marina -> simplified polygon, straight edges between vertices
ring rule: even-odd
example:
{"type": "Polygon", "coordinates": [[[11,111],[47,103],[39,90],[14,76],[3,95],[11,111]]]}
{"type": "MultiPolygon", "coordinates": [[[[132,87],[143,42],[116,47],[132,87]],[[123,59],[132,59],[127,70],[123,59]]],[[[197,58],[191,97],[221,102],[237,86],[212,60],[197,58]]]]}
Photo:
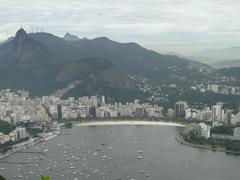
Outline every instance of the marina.
{"type": "MultiPolygon", "coordinates": [[[[31,138],[27,141],[21,143],[15,144],[12,148],[12,149],[1,155],[0,156],[0,160],[9,156],[13,154],[13,153],[17,153],[32,154],[43,154],[43,152],[27,151],[23,151],[30,147],[35,145],[41,142],[47,141],[55,137],[60,134],[59,131],[55,131],[57,132],[43,133],[43,136],[38,138],[31,138]]],[[[1,164],[1,160],[0,162],[1,164]]]]}
{"type": "Polygon", "coordinates": [[[181,127],[153,126],[130,126],[123,125],[117,126],[75,127],[60,135],[47,141],[42,141],[20,152],[11,155],[1,160],[0,167],[0,173],[11,180],[25,179],[36,180],[42,175],[50,175],[52,179],[63,180],[69,179],[73,180],[86,179],[96,180],[103,179],[136,179],[140,180],[151,179],[171,179],[190,180],[194,178],[199,177],[200,173],[205,173],[206,179],[213,179],[216,171],[220,172],[223,179],[227,178],[231,180],[235,179],[238,175],[238,168],[239,157],[236,157],[222,153],[202,150],[197,151],[189,147],[183,146],[175,141],[175,135],[181,131],[181,127]],[[225,169],[226,164],[232,167],[231,172],[225,169]],[[27,162],[22,164],[6,163],[3,162],[27,162]],[[214,167],[213,164],[217,165],[209,171],[206,166],[214,167]],[[193,160],[197,155],[201,155],[199,159],[193,160]],[[176,174],[168,173],[170,169],[176,174]],[[196,171],[202,167],[202,171],[196,171]]]}

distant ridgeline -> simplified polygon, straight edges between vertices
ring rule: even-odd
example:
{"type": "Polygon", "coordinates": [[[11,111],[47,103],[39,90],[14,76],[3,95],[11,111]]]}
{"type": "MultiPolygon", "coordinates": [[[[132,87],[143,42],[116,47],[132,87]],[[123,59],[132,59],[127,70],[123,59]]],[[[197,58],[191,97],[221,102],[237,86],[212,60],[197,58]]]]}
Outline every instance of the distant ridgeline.
{"type": "Polygon", "coordinates": [[[156,84],[163,83],[175,83],[179,85],[190,84],[197,80],[200,81],[210,78],[213,71],[211,67],[203,64],[174,56],[168,55],[163,55],[144,48],[135,43],[119,43],[103,37],[90,40],[85,38],[81,39],[68,34],[63,38],[58,37],[48,33],[33,33],[27,34],[22,28],[17,32],[15,37],[8,40],[0,45],[0,88],[23,89],[29,90],[32,95],[46,95],[52,93],[58,89],[64,87],[69,83],[80,79],[81,83],[66,95],[85,95],[99,94],[112,95],[117,97],[128,98],[135,95],[144,96],[144,93],[139,92],[136,87],[137,79],[142,78],[147,79],[148,83],[156,84]],[[125,94],[130,94],[129,97],[125,97],[125,94]]]}

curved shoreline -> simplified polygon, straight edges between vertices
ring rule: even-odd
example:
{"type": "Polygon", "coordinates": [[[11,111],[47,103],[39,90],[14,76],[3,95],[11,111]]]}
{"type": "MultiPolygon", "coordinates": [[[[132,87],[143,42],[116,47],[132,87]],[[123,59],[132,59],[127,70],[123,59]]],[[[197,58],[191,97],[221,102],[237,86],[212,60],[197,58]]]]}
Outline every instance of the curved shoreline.
{"type": "Polygon", "coordinates": [[[120,125],[142,125],[163,126],[167,126],[180,127],[184,127],[186,126],[178,123],[171,122],[167,122],[159,121],[160,122],[154,121],[138,121],[124,120],[120,120],[118,121],[92,121],[90,122],[88,121],[75,124],[75,126],[79,127],[84,126],[99,126],[120,125]]]}
{"type": "Polygon", "coordinates": [[[204,149],[213,151],[224,152],[228,154],[239,155],[240,155],[240,152],[226,150],[225,148],[214,148],[209,145],[203,145],[190,143],[184,140],[181,136],[182,135],[177,135],[175,138],[176,141],[181,144],[187,146],[191,147],[196,148],[204,149]]]}

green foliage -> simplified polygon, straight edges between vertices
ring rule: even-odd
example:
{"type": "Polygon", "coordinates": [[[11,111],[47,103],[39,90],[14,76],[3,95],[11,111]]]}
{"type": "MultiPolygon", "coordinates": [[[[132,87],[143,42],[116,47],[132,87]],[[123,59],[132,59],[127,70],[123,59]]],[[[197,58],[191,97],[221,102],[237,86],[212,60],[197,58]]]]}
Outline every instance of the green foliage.
{"type": "Polygon", "coordinates": [[[163,95],[167,95],[167,97],[168,101],[161,102],[159,105],[163,106],[165,109],[172,108],[177,101],[182,100],[186,101],[191,107],[198,109],[202,109],[207,106],[212,106],[216,104],[218,102],[223,102],[225,103],[225,107],[229,109],[237,109],[240,105],[240,96],[234,95],[219,94],[211,92],[207,92],[203,93],[198,91],[186,89],[181,89],[165,87],[166,88],[162,88],[161,92],[163,95]]]}
{"type": "Polygon", "coordinates": [[[11,149],[12,146],[19,143],[29,140],[29,138],[28,137],[15,141],[11,141],[11,140],[3,144],[0,144],[0,152],[3,153],[4,153],[11,149]]]}
{"type": "Polygon", "coordinates": [[[113,103],[114,102],[120,102],[124,103],[128,102],[132,102],[136,99],[139,99],[141,101],[145,101],[147,99],[148,95],[148,94],[134,89],[130,89],[126,90],[122,89],[115,89],[112,94],[109,94],[109,96],[108,101],[113,103]]]}
{"type": "Polygon", "coordinates": [[[240,96],[236,95],[232,95],[220,94],[211,92],[207,92],[203,93],[195,90],[184,89],[165,87],[161,87],[161,94],[163,95],[167,95],[167,97],[168,101],[166,101],[159,104],[165,108],[165,109],[170,108],[172,108],[175,103],[176,102],[180,100],[180,99],[186,101],[190,106],[194,108],[201,109],[205,107],[206,106],[212,106],[216,104],[218,102],[224,102],[226,108],[231,109],[237,109],[240,105],[240,96]]]}
{"type": "Polygon", "coordinates": [[[66,97],[71,96],[76,97],[83,96],[102,95],[106,96],[106,99],[108,103],[119,102],[125,103],[127,102],[131,102],[137,99],[144,101],[149,97],[148,93],[145,93],[135,88],[128,88],[124,87],[120,88],[119,87],[115,87],[110,83],[98,78],[89,78],[81,82],[81,85],[69,91],[65,96],[66,97]]]}
{"type": "Polygon", "coordinates": [[[39,180],[51,180],[50,176],[41,176],[41,179],[39,180]]]}
{"type": "Polygon", "coordinates": [[[187,90],[189,91],[185,91],[180,98],[188,102],[188,104],[192,105],[193,106],[202,105],[206,105],[210,106],[214,105],[218,102],[223,102],[231,105],[236,108],[236,107],[240,106],[240,96],[234,95],[227,95],[210,92],[202,93],[197,91],[191,90],[187,90]]]}
{"type": "Polygon", "coordinates": [[[222,75],[230,77],[234,77],[238,79],[240,79],[240,67],[232,67],[230,68],[223,68],[218,70],[218,74],[219,73],[222,75]]]}
{"type": "Polygon", "coordinates": [[[72,128],[73,124],[70,122],[65,122],[65,128],[72,128]]]}
{"type": "Polygon", "coordinates": [[[5,121],[0,120],[0,132],[5,133],[3,134],[8,134],[15,129],[15,126],[12,125],[5,121]]]}
{"type": "Polygon", "coordinates": [[[240,141],[238,140],[225,140],[225,143],[224,143],[226,150],[235,151],[240,151],[240,141]]]}
{"type": "Polygon", "coordinates": [[[6,178],[1,175],[0,176],[0,180],[6,180],[6,178]]]}
{"type": "Polygon", "coordinates": [[[199,134],[198,129],[196,125],[192,125],[188,126],[184,132],[182,134],[183,138],[187,141],[191,143],[198,144],[205,144],[207,140],[206,141],[205,137],[200,137],[199,134]]]}
{"type": "MultiPolygon", "coordinates": [[[[221,139],[217,139],[213,138],[206,139],[203,137],[199,137],[194,129],[188,129],[181,133],[181,135],[185,141],[195,144],[206,145],[210,146],[213,148],[221,147],[226,149],[226,150],[239,152],[240,150],[240,140],[221,139]]],[[[215,132],[219,132],[217,133],[221,134],[223,130],[224,133],[230,133],[232,127],[220,126],[218,127],[213,130],[215,132]]]]}
{"type": "Polygon", "coordinates": [[[233,135],[233,131],[234,127],[232,126],[217,126],[212,128],[211,129],[211,134],[220,134],[229,135],[233,135]]]}
{"type": "Polygon", "coordinates": [[[38,136],[36,135],[43,132],[43,129],[37,128],[27,128],[27,130],[29,133],[29,135],[35,137],[33,136],[38,136]]]}

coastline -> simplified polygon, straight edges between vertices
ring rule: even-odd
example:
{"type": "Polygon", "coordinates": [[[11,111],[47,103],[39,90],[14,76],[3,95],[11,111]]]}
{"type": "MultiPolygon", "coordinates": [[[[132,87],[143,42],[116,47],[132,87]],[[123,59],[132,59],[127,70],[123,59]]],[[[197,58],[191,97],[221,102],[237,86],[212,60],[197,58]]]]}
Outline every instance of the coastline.
{"type": "Polygon", "coordinates": [[[104,121],[89,121],[77,123],[73,126],[79,127],[86,126],[100,126],[121,125],[141,125],[162,126],[166,126],[181,127],[185,127],[185,125],[178,123],[171,122],[157,121],[146,121],[126,120],[106,121],[108,120],[104,121]]]}
{"type": "Polygon", "coordinates": [[[223,152],[227,153],[227,154],[240,155],[240,151],[236,152],[237,151],[230,151],[220,147],[214,148],[209,145],[205,145],[190,143],[184,140],[181,135],[177,135],[175,138],[176,141],[181,144],[187,146],[194,148],[198,148],[203,149],[214,151],[223,152]]]}
{"type": "MultiPolygon", "coordinates": [[[[95,126],[101,126],[120,125],[148,125],[155,126],[155,125],[160,126],[164,126],[181,127],[185,127],[185,125],[178,123],[173,122],[155,121],[151,121],[143,120],[145,121],[129,120],[118,120],[112,121],[114,120],[109,121],[105,120],[103,121],[87,121],[74,124],[74,126],[78,127],[95,126]]],[[[27,148],[35,145],[41,142],[48,141],[53,138],[57,136],[58,136],[58,134],[52,133],[47,133],[46,136],[34,141],[30,141],[30,140],[24,143],[27,143],[23,145],[20,148],[13,151],[9,151],[1,155],[0,156],[0,160],[5,158],[15,153],[23,150],[27,148]]]]}
{"type": "Polygon", "coordinates": [[[33,140],[29,139],[29,140],[15,145],[15,146],[19,146],[19,145],[21,146],[16,149],[12,151],[7,151],[7,152],[2,154],[1,156],[0,154],[0,160],[5,158],[17,152],[19,152],[29,147],[33,146],[41,141],[39,139],[37,140],[33,140]]]}
{"type": "MultiPolygon", "coordinates": [[[[21,146],[17,149],[13,151],[9,151],[1,155],[0,156],[0,160],[1,160],[17,152],[19,152],[35,145],[39,143],[48,141],[57,136],[58,136],[58,134],[52,133],[45,133],[47,134],[44,134],[48,136],[44,137],[33,140],[30,139],[30,140],[23,142],[21,146]]],[[[16,146],[18,145],[20,144],[16,144],[16,146]]]]}

